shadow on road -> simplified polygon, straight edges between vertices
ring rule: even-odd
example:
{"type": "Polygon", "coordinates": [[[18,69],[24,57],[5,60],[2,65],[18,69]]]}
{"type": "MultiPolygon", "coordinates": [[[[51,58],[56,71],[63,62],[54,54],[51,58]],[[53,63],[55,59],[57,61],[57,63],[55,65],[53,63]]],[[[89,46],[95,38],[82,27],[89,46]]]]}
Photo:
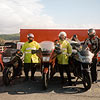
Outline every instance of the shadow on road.
{"type": "Polygon", "coordinates": [[[36,93],[51,93],[49,92],[54,93],[59,93],[74,94],[81,93],[85,92],[83,86],[79,87],[77,85],[75,86],[66,86],[66,84],[64,84],[62,85],[60,81],[60,78],[58,77],[54,77],[53,80],[49,81],[48,84],[48,88],[47,90],[43,90],[42,84],[42,80],[40,76],[37,76],[36,79],[38,81],[32,81],[30,80],[26,82],[23,82],[24,77],[18,78],[20,79],[16,79],[10,84],[12,85],[6,86],[2,83],[2,77],[0,77],[0,83],[1,81],[0,88],[0,93],[3,93],[8,92],[8,94],[13,95],[22,95],[36,93]]]}

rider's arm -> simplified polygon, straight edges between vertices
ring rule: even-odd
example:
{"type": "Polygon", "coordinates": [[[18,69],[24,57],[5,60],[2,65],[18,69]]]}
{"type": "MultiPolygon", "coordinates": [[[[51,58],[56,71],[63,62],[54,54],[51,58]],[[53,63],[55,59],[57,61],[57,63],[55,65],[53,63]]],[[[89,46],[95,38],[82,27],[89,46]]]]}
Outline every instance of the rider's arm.
{"type": "Polygon", "coordinates": [[[21,49],[21,52],[24,53],[25,49],[25,44],[24,44],[21,49]]]}
{"type": "Polygon", "coordinates": [[[69,42],[67,45],[67,54],[68,52],[67,56],[71,56],[72,52],[72,48],[69,42]]]}
{"type": "Polygon", "coordinates": [[[36,42],[36,48],[37,50],[42,48],[40,46],[39,43],[36,42]]]}
{"type": "Polygon", "coordinates": [[[86,39],[83,44],[84,45],[88,45],[88,39],[86,39]]]}
{"type": "Polygon", "coordinates": [[[95,51],[94,52],[95,55],[97,55],[97,54],[100,50],[100,40],[97,36],[97,47],[95,51]]]}

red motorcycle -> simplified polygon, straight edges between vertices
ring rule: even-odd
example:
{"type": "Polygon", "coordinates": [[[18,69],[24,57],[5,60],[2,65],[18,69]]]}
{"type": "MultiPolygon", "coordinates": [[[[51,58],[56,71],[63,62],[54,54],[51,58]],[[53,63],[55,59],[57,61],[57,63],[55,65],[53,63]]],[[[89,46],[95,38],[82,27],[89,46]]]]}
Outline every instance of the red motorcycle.
{"type": "Polygon", "coordinates": [[[43,85],[43,89],[47,89],[48,85],[48,82],[55,72],[54,69],[55,61],[55,57],[56,59],[57,54],[54,50],[55,46],[54,48],[54,43],[50,41],[44,41],[40,43],[41,49],[42,50],[38,49],[40,50],[32,50],[32,54],[35,54],[35,52],[40,59],[41,61],[41,66],[42,80],[43,84],[41,85],[43,85]]]}
{"type": "Polygon", "coordinates": [[[51,55],[54,49],[54,43],[50,41],[44,41],[40,43],[42,54],[41,65],[42,73],[43,87],[45,89],[47,89],[48,85],[48,81],[50,78],[52,66],[51,59],[51,55]]]}
{"type": "Polygon", "coordinates": [[[4,66],[2,60],[2,52],[0,52],[0,72],[4,70],[4,66]]]}

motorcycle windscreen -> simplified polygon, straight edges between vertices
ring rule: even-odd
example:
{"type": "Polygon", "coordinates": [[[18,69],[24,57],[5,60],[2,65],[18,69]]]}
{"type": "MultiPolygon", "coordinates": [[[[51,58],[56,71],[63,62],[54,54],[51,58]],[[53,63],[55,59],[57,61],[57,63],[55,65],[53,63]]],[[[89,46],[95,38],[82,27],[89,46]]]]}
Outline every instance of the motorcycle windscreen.
{"type": "Polygon", "coordinates": [[[2,56],[5,57],[11,57],[15,52],[16,54],[16,51],[17,49],[8,48],[10,49],[6,49],[3,54],[2,56]]]}
{"type": "Polygon", "coordinates": [[[47,51],[51,52],[54,48],[54,43],[50,41],[44,41],[40,43],[41,49],[43,51],[47,51]]]}
{"type": "Polygon", "coordinates": [[[90,54],[91,53],[87,50],[83,50],[81,51],[80,52],[81,56],[89,56],[90,54]]]}

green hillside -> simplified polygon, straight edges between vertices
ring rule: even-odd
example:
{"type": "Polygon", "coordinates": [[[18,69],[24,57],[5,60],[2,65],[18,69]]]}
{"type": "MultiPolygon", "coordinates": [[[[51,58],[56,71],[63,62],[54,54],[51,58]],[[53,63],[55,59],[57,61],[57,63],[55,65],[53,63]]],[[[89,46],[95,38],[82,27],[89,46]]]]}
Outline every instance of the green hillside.
{"type": "Polygon", "coordinates": [[[20,34],[18,33],[14,34],[4,34],[0,35],[0,39],[1,38],[5,40],[20,40],[20,34]]]}

